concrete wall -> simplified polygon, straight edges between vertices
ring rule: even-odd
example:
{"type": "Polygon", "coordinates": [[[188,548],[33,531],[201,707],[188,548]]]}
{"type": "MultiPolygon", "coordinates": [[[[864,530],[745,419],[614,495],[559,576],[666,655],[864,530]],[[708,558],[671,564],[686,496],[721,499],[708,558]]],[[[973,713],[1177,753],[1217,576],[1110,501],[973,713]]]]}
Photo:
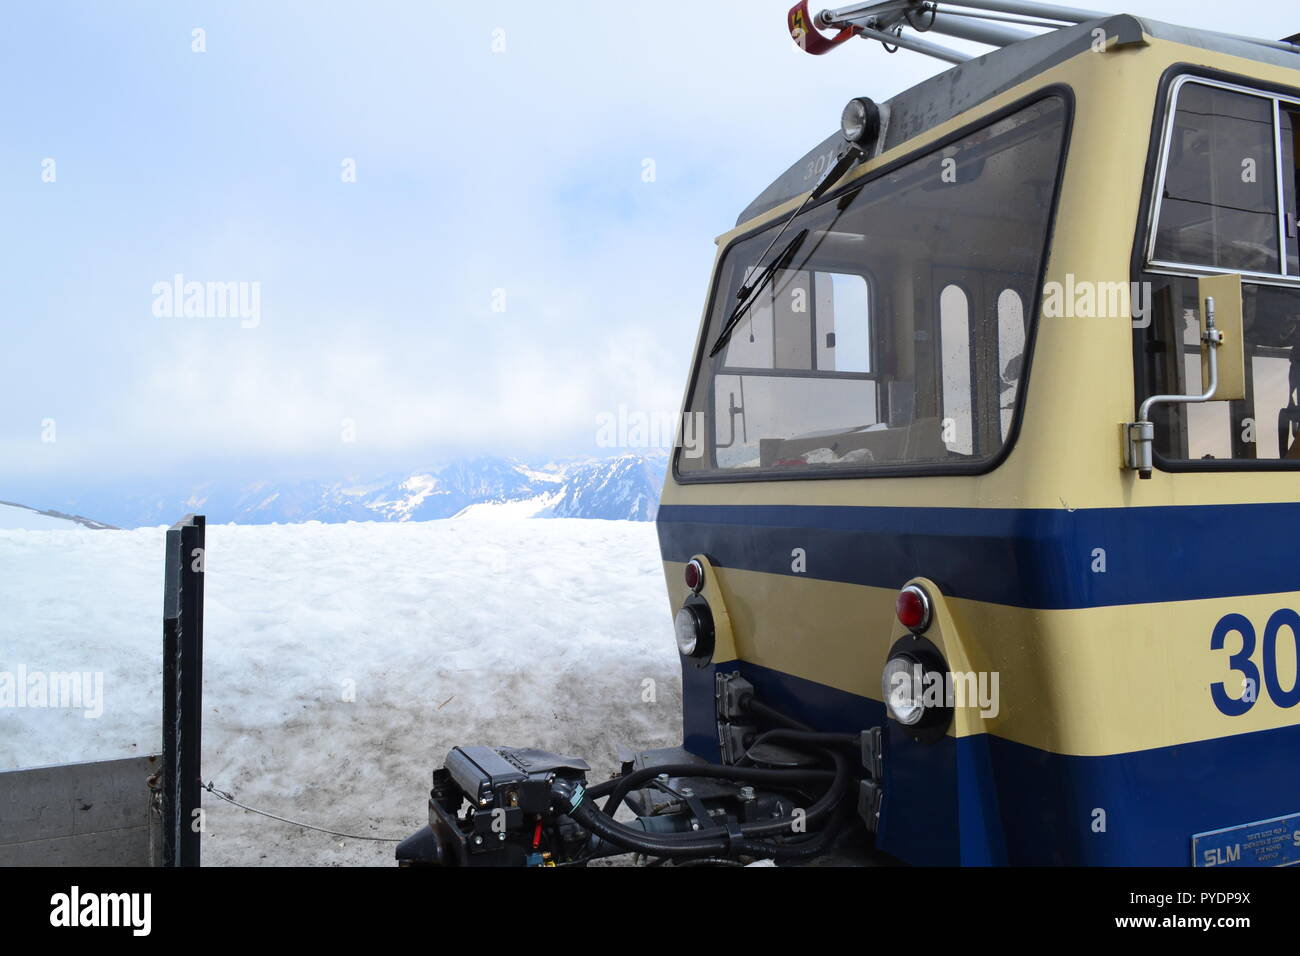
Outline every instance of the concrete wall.
{"type": "Polygon", "coordinates": [[[0,772],[0,866],[138,866],[161,865],[161,819],[150,811],[149,778],[163,766],[160,754],[111,760],[0,772]]]}

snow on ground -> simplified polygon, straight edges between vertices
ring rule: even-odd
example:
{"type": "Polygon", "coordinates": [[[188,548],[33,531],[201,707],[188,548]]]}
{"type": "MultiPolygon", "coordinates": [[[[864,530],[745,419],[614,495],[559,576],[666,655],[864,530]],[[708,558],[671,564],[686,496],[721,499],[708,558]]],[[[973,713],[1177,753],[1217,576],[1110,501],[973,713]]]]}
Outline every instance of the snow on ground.
{"type": "Polygon", "coordinates": [[[554,492],[523,499],[508,501],[483,502],[467,506],[453,517],[457,520],[510,520],[535,517],[562,497],[561,492],[554,492]]]}
{"type": "MultiPolygon", "coordinates": [[[[481,743],[537,746],[588,758],[598,780],[615,770],[614,747],[622,742],[639,749],[680,742],[680,674],[652,523],[504,517],[500,520],[208,527],[206,570],[204,776],[246,803],[293,819],[355,834],[402,838],[425,823],[429,773],[452,745],[481,743]],[[654,702],[645,702],[646,679],[654,680],[654,702]]],[[[128,531],[0,531],[0,679],[19,672],[103,672],[103,716],[88,719],[82,710],[0,705],[0,769],[112,757],[160,750],[163,528],[128,531]]],[[[335,838],[246,813],[207,796],[204,864],[389,864],[394,844],[335,838]]]]}

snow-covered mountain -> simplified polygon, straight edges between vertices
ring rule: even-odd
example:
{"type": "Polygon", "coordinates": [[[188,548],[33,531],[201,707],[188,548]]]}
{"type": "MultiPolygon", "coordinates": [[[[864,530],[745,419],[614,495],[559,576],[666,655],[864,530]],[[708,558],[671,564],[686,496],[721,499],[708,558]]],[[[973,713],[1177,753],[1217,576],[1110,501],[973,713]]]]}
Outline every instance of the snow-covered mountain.
{"type": "Polygon", "coordinates": [[[542,513],[542,517],[574,517],[649,521],[656,517],[661,488],[664,480],[666,460],[632,455],[625,456],[575,467],[568,474],[556,501],[542,513]]]}
{"type": "Polygon", "coordinates": [[[273,523],[371,521],[411,522],[456,517],[568,517],[647,521],[654,519],[667,461],[664,453],[628,454],[609,459],[568,459],[536,465],[501,457],[459,459],[425,471],[358,481],[326,481],[210,483],[183,492],[117,493],[103,492],[62,503],[125,528],[170,524],[189,512],[206,514],[209,523],[268,524],[273,523]]]}
{"type": "Polygon", "coordinates": [[[112,529],[113,526],[77,515],[72,515],[52,510],[42,511],[23,505],[0,500],[0,530],[62,530],[78,528],[86,528],[98,530],[112,529]]]}

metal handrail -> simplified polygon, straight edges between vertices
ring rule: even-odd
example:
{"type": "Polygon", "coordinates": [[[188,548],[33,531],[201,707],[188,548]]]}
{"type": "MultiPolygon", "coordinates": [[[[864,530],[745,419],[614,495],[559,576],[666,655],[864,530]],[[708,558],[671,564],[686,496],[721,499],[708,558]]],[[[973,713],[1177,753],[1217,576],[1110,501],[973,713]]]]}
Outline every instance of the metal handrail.
{"type": "MultiPolygon", "coordinates": [[[[908,27],[915,33],[933,33],[996,47],[1003,47],[1044,34],[1029,33],[1002,24],[1038,27],[1048,32],[1081,23],[1104,19],[1114,15],[1105,12],[1026,0],[943,0],[942,6],[937,0],[874,0],[821,11],[811,18],[816,27],[842,30],[844,35],[836,39],[848,39],[849,31],[861,37],[925,54],[950,63],[961,63],[973,57],[969,54],[903,34],[908,27]]],[[[1273,49],[1300,53],[1300,44],[1281,40],[1276,41],[1208,30],[1202,32],[1273,49]]]]}

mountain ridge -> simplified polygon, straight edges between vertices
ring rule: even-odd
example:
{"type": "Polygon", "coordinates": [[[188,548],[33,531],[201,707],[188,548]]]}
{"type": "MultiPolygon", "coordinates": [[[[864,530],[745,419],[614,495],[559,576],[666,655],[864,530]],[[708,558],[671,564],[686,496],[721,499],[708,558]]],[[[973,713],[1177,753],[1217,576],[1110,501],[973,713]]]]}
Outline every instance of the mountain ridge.
{"type": "Polygon", "coordinates": [[[650,521],[656,516],[668,455],[655,451],[646,454],[628,453],[609,458],[578,458],[549,461],[539,466],[503,456],[483,456],[455,459],[431,468],[408,473],[391,473],[366,479],[226,482],[208,482],[177,493],[175,489],[121,494],[106,491],[61,502],[60,509],[75,509],[76,514],[95,514],[110,527],[168,526],[186,513],[203,513],[210,523],[255,524],[366,521],[395,522],[421,521],[455,517],[472,510],[476,517],[491,512],[494,506],[509,505],[512,514],[542,518],[565,517],[650,521]]]}

